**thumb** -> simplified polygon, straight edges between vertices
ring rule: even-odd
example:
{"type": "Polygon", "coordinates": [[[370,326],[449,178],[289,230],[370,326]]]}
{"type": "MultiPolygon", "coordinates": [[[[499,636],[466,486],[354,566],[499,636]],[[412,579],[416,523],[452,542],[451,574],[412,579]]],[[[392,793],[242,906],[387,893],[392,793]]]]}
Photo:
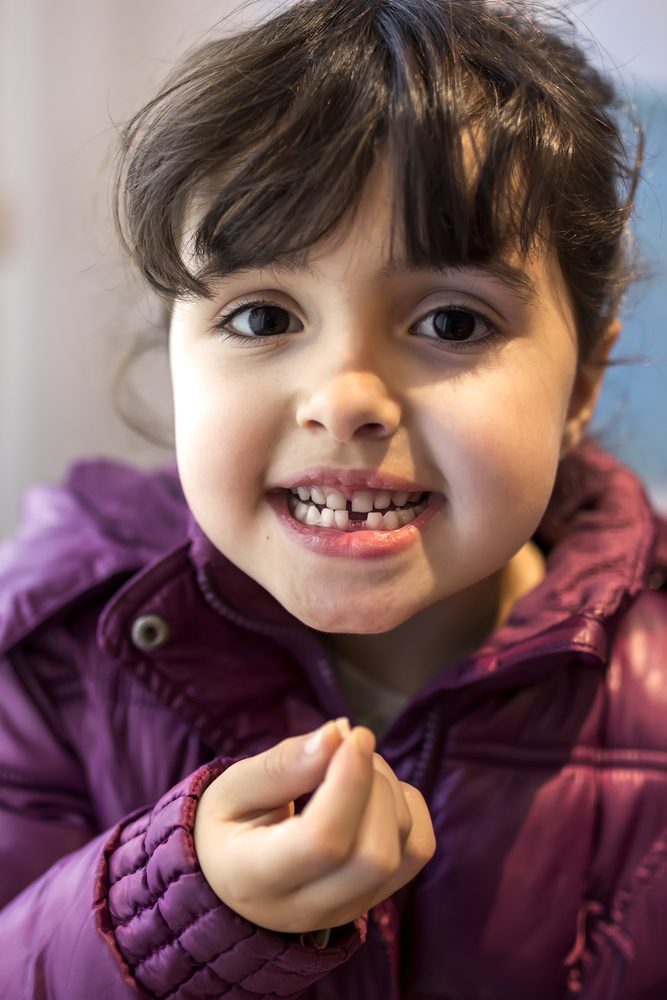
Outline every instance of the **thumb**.
{"type": "Polygon", "coordinates": [[[328,722],[315,731],[301,736],[288,738],[259,754],[236,762],[220,776],[221,787],[220,803],[225,819],[232,820],[278,808],[313,790],[322,783],[333,754],[350,730],[347,717],[328,722]]]}

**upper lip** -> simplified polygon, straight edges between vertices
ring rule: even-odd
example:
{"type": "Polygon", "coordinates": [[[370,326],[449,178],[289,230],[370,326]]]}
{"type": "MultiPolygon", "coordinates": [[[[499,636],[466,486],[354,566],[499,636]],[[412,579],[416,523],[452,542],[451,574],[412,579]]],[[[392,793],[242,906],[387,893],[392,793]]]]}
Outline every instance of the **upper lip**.
{"type": "Polygon", "coordinates": [[[319,467],[306,469],[287,477],[277,484],[276,488],[291,490],[301,486],[322,486],[336,489],[342,493],[366,490],[415,493],[429,492],[428,488],[422,484],[375,469],[352,469],[319,467]]]}

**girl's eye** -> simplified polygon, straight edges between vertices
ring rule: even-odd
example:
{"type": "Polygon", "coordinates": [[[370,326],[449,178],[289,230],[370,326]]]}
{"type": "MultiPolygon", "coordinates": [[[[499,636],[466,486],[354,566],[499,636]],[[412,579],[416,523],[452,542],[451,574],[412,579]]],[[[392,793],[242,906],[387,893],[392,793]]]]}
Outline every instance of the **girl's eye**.
{"type": "Polygon", "coordinates": [[[493,339],[501,334],[491,321],[482,314],[466,306],[454,305],[433,310],[413,328],[421,335],[447,343],[451,346],[460,346],[478,344],[493,339]]]}
{"type": "MultiPolygon", "coordinates": [[[[420,336],[446,344],[451,349],[459,349],[488,342],[501,335],[492,322],[482,314],[467,306],[453,305],[434,309],[412,328],[420,336]]],[[[271,301],[253,301],[238,306],[219,318],[213,328],[224,336],[243,341],[267,340],[290,333],[298,332],[302,329],[298,321],[287,309],[271,301]]]]}
{"type": "Polygon", "coordinates": [[[254,339],[267,338],[297,331],[300,327],[294,326],[296,322],[288,310],[272,302],[259,301],[247,303],[234,309],[221,317],[215,324],[215,329],[225,334],[243,339],[254,339]]]}

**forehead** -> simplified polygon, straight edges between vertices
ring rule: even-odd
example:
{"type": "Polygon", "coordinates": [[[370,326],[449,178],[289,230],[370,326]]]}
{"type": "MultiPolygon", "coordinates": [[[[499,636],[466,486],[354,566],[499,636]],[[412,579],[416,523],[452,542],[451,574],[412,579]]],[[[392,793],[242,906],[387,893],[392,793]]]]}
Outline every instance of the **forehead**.
{"type": "MultiPolygon", "coordinates": [[[[502,259],[495,260],[472,267],[443,267],[418,265],[399,256],[375,268],[369,276],[370,282],[380,290],[385,286],[402,278],[422,275],[430,273],[439,274],[445,270],[449,273],[471,271],[485,275],[510,289],[517,298],[527,305],[535,305],[541,292],[534,273],[538,260],[534,259],[522,266],[520,262],[502,259]]],[[[313,255],[286,255],[273,261],[267,270],[279,278],[304,277],[316,281],[320,276],[317,265],[326,255],[324,251],[316,249],[313,255]]],[[[341,275],[342,280],[350,274],[349,265],[341,275]]]]}

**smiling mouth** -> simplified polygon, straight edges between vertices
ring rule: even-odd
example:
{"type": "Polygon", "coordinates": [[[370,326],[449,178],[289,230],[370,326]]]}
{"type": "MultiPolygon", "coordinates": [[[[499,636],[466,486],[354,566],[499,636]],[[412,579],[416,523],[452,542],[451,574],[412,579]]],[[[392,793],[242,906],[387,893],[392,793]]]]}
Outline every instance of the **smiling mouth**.
{"type": "Polygon", "coordinates": [[[355,491],[349,499],[335,489],[313,486],[304,486],[288,491],[288,508],[291,516],[307,527],[332,529],[343,532],[364,531],[397,531],[413,522],[428,506],[430,492],[407,493],[372,490],[355,491]]]}

